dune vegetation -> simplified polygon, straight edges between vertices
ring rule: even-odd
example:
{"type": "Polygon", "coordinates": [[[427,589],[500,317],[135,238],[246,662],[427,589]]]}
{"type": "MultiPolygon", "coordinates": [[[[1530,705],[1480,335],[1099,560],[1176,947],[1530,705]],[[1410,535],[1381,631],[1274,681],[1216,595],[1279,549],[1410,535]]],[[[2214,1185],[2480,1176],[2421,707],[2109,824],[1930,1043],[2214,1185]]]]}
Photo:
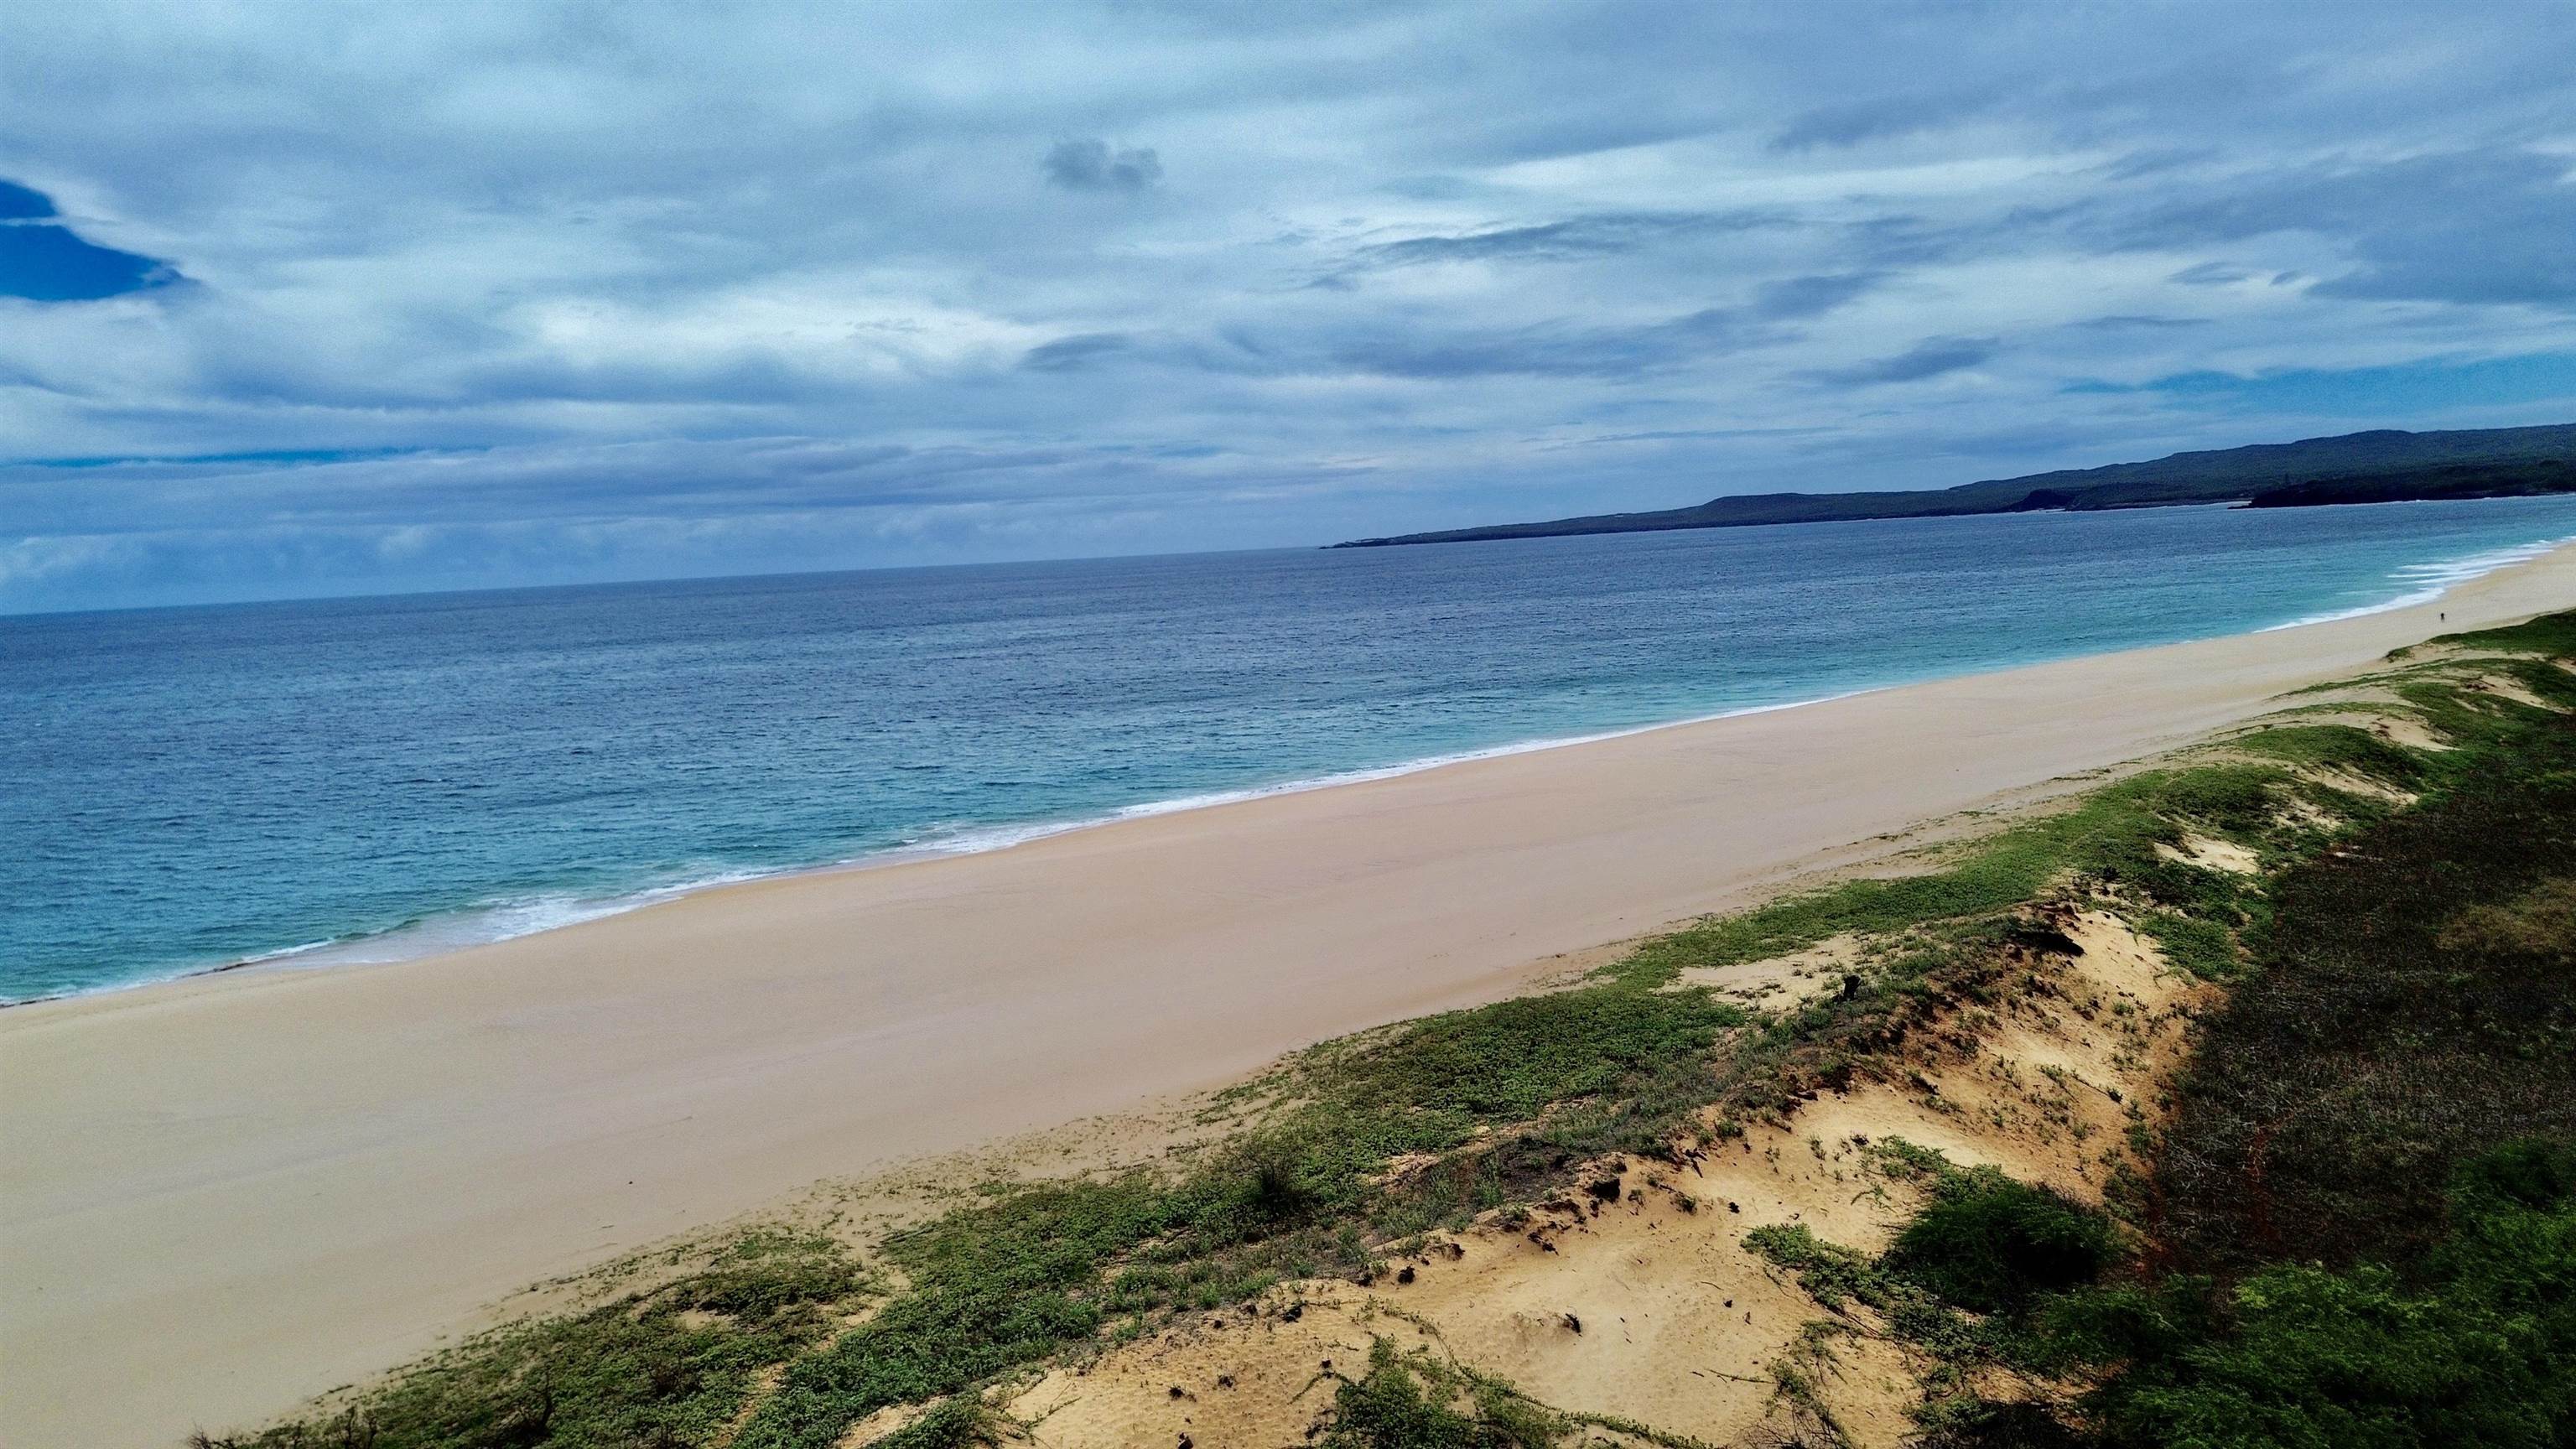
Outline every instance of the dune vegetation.
{"type": "Polygon", "coordinates": [[[2576,669],[2576,613],[2433,642],[2253,726],[1857,877],[1659,935],[1564,987],[1315,1046],[1213,1104],[1234,1126],[1188,1152],[1120,1171],[1008,1186],[874,1241],[765,1226],[669,1252],[580,1311],[509,1325],[273,1427],[199,1439],[207,1449],[488,1449],[532,1445],[907,1449],[1002,1442],[1411,1446],[1619,1444],[2531,1445],[2576,1429],[2576,669]]]}

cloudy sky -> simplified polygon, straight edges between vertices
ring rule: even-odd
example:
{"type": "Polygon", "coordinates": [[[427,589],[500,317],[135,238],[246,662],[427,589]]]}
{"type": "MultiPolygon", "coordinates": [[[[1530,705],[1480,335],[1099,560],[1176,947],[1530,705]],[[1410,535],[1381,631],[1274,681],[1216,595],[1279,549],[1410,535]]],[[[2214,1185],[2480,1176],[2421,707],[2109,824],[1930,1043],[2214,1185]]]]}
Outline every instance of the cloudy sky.
{"type": "Polygon", "coordinates": [[[1998,5],[1029,4],[144,6],[100,0],[0,12],[0,546],[0,610],[1273,545],[1780,489],[1919,486],[2377,426],[2487,426],[2576,419],[2576,5],[1998,5]]]}

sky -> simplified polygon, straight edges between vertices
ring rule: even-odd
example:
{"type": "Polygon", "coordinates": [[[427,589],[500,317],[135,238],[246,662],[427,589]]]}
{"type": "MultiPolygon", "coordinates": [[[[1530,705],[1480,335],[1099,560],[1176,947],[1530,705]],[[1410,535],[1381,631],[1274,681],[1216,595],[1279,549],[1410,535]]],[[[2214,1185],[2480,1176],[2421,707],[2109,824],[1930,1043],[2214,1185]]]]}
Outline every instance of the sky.
{"type": "Polygon", "coordinates": [[[2563,4],[1304,4],[1061,3],[209,5],[94,1],[0,9],[0,612],[1322,543],[1352,536],[1694,502],[1736,492],[1927,486],[2374,427],[2479,427],[2576,420],[2576,7],[2563,4]]]}

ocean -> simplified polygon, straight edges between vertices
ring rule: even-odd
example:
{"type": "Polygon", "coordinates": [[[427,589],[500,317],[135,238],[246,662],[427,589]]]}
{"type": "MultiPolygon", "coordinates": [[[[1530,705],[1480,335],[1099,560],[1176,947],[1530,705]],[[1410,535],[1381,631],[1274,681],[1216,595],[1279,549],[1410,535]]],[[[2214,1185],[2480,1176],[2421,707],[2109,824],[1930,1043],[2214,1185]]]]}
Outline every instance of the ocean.
{"type": "Polygon", "coordinates": [[[1372,550],[1286,550],[0,618],[0,1001],[104,989],[257,959],[297,966],[400,958],[570,923],[713,882],[909,854],[989,849],[1087,823],[2045,659],[2260,629],[2406,603],[2576,534],[2576,499],[2247,511],[2214,507],[1811,525],[1372,550]]]}

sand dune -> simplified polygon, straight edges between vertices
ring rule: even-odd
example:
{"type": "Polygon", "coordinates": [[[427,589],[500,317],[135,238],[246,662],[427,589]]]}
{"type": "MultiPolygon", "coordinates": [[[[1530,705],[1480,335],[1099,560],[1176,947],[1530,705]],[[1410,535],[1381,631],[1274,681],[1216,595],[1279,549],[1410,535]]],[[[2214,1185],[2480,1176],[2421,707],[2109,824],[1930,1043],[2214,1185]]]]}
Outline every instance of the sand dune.
{"type": "Polygon", "coordinates": [[[1796,872],[1869,856],[1856,842],[2190,739],[2440,630],[2576,605],[2576,551],[2564,549],[2415,608],[2285,631],[2072,661],[1101,827],[985,855],[740,885],[540,936],[389,966],[241,972],[0,1013],[0,1439],[14,1446],[170,1445],[192,1425],[248,1422],[408,1357],[512,1288],[906,1155],[952,1149],[1228,1079],[1309,1040],[1508,991],[1542,961],[1741,900],[1796,872]]]}
{"type": "MultiPolygon", "coordinates": [[[[1990,1164],[2088,1203],[2100,1200],[2104,1144],[2122,1142],[2129,1124],[2120,1101],[2148,1102],[2181,1056],[2191,1011],[2212,1006],[2217,992],[2170,968],[2115,915],[2086,911],[2061,918],[2079,954],[2030,965],[2050,974],[2051,990],[2017,999],[2006,1026],[1954,1028],[1981,1039],[1972,1057],[1919,1043],[1909,1061],[1934,1094],[1908,1093],[1878,1081],[1807,1104],[1787,1128],[1756,1120],[1688,1161],[1613,1159],[1631,1195],[1609,1204],[1571,1193],[1513,1219],[1489,1215],[1462,1232],[1440,1234],[1368,1286],[1334,1278],[1282,1284],[1252,1314],[1177,1315],[1172,1326],[1071,1369],[1057,1368],[1007,1400],[1040,1449],[1109,1449],[1192,1440],[1212,1445],[1296,1445],[1330,1398],[1311,1387],[1320,1362],[1357,1374],[1376,1336],[1450,1355],[1560,1410],[1628,1417],[1714,1445],[1799,1441],[1775,1390],[1772,1365],[1791,1359],[1818,1306],[1789,1276],[1743,1246],[1747,1229],[1798,1222],[1830,1242],[1878,1252],[1920,1204],[1920,1186],[1887,1180],[1863,1146],[1897,1137],[1966,1165],[1990,1164]],[[2118,999],[2131,1009],[2105,1024],[2075,1009],[2086,998],[2118,999]]],[[[1919,1430],[1904,1409],[1923,1400],[1918,1374],[1894,1336],[1837,1341],[1834,1368],[1814,1380],[1854,1446],[1892,1449],[1919,1430]]]]}

